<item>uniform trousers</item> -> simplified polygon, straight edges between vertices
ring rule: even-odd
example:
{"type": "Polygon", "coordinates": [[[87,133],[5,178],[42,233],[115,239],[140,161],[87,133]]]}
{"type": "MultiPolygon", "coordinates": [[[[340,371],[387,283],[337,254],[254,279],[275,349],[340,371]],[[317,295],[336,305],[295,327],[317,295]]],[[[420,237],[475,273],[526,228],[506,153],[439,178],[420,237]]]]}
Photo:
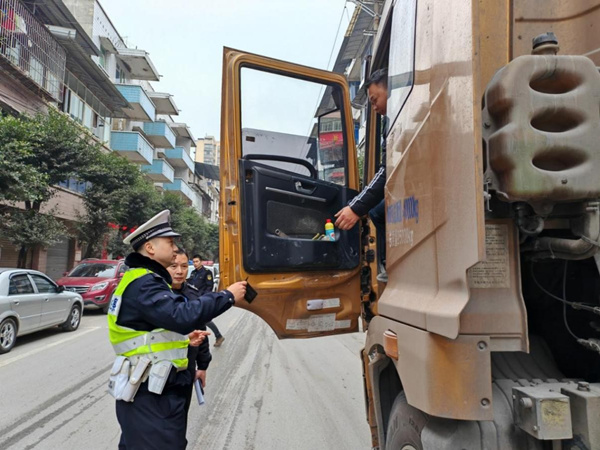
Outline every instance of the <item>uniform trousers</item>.
{"type": "Polygon", "coordinates": [[[141,385],[133,402],[116,401],[116,408],[117,419],[121,427],[121,438],[119,444],[119,450],[184,450],[188,444],[186,439],[188,398],[189,386],[179,386],[164,390],[161,396],[147,391],[147,381],[141,385]]]}

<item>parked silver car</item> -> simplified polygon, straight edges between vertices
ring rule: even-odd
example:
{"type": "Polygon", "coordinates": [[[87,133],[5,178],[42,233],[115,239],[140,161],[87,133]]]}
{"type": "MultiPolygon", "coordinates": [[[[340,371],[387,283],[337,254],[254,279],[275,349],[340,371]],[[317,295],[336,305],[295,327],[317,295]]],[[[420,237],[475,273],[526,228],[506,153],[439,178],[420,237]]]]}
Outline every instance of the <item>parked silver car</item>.
{"type": "Polygon", "coordinates": [[[66,331],[75,331],[79,326],[83,309],[83,300],[80,294],[65,291],[63,287],[58,285],[47,276],[39,271],[24,269],[0,268],[0,354],[9,352],[15,344],[17,337],[43,329],[59,325],[66,331]]]}

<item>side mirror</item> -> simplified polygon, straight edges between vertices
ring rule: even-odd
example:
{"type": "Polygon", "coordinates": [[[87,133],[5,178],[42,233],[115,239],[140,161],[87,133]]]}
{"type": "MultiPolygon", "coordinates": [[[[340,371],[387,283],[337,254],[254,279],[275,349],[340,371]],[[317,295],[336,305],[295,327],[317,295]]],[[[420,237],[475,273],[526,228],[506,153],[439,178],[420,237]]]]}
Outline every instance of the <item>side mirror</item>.
{"type": "Polygon", "coordinates": [[[58,285],[57,288],[57,292],[60,293],[64,292],[65,291],[65,287],[61,285],[58,285]]]}
{"type": "Polygon", "coordinates": [[[66,270],[63,274],[63,276],[67,276],[69,272],[67,271],[66,270]]]}

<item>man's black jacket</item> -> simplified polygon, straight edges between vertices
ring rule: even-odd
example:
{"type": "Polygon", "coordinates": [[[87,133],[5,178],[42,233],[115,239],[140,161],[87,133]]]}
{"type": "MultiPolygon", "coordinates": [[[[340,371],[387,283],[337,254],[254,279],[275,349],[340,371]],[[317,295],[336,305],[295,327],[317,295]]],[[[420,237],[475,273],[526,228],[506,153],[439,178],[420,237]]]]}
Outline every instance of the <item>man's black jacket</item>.
{"type": "MultiPolygon", "coordinates": [[[[198,370],[206,370],[211,362],[212,358],[210,351],[209,339],[205,338],[203,342],[198,347],[188,346],[188,358],[189,360],[188,369],[194,376],[197,367],[198,370]]],[[[185,282],[180,289],[173,289],[173,292],[180,294],[186,297],[188,301],[202,301],[200,292],[193,286],[185,282]]],[[[206,325],[203,325],[198,329],[206,331],[206,325]]]]}
{"type": "Polygon", "coordinates": [[[187,281],[190,284],[197,288],[200,292],[202,294],[212,291],[214,283],[213,275],[211,271],[203,266],[199,269],[195,269],[191,272],[190,276],[187,281]]]}

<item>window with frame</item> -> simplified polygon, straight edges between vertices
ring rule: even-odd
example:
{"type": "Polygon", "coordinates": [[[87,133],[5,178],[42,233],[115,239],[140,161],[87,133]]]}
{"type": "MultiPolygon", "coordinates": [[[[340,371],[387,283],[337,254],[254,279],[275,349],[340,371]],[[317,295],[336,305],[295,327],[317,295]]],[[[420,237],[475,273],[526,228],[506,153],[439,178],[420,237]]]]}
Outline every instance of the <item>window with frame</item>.
{"type": "Polygon", "coordinates": [[[56,285],[46,278],[38,275],[32,274],[31,276],[36,286],[39,293],[57,293],[58,291],[56,285]]]}
{"type": "Polygon", "coordinates": [[[116,66],[115,77],[117,83],[121,83],[122,84],[126,82],[126,77],[125,72],[121,65],[117,64],[116,66]]]}
{"type": "Polygon", "coordinates": [[[398,0],[394,6],[391,33],[394,38],[389,53],[388,82],[388,98],[387,107],[388,117],[394,122],[411,92],[414,82],[415,39],[417,0],[398,0]]]}
{"type": "Polygon", "coordinates": [[[10,278],[9,289],[9,295],[15,295],[34,294],[35,292],[33,287],[27,275],[25,274],[18,274],[20,275],[15,275],[10,278]]]}
{"type": "Polygon", "coordinates": [[[310,170],[306,167],[307,163],[316,170],[319,179],[341,185],[346,185],[347,147],[346,130],[343,122],[341,90],[337,87],[245,67],[241,71],[241,114],[242,156],[252,158],[252,155],[271,156],[282,156],[303,162],[299,163],[260,159],[260,163],[303,175],[310,176],[310,170]]]}
{"type": "Polygon", "coordinates": [[[100,48],[99,63],[102,68],[107,69],[107,55],[108,53],[106,49],[101,45],[100,48]]]}

